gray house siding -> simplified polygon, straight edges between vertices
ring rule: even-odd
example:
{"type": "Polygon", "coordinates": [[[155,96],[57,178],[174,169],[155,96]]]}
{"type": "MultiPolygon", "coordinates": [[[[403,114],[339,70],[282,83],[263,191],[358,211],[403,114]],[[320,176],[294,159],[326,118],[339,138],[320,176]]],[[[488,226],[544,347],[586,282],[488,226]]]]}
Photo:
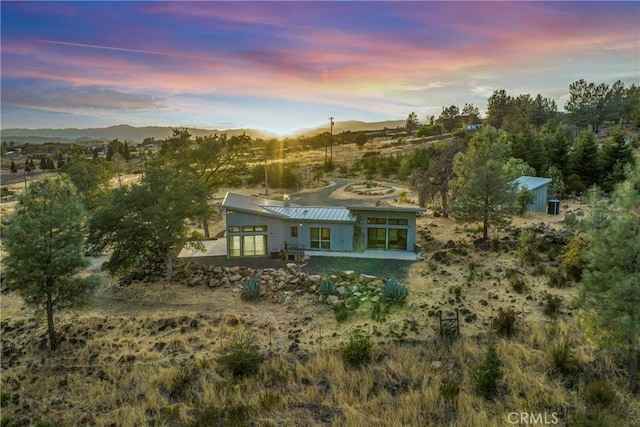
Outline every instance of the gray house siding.
{"type": "Polygon", "coordinates": [[[353,225],[349,224],[337,224],[318,222],[297,222],[291,221],[287,223],[287,237],[286,239],[288,247],[297,248],[307,250],[353,251],[353,225]],[[323,229],[330,229],[329,234],[328,247],[326,247],[327,240],[321,237],[323,229]],[[297,228],[298,237],[291,236],[291,227],[297,228]],[[319,233],[314,240],[312,245],[312,227],[319,233]]]}

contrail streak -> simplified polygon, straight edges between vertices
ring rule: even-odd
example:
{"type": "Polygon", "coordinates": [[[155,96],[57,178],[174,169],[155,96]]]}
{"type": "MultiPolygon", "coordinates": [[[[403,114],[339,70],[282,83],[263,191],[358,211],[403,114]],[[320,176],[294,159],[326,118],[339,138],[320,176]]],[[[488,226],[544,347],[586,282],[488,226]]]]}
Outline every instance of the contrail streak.
{"type": "Polygon", "coordinates": [[[157,51],[137,49],[125,48],[110,46],[87,44],[81,43],[50,40],[36,40],[42,43],[61,45],[78,47],[126,52],[138,53],[150,55],[155,55],[173,57],[177,57],[195,59],[213,60],[229,62],[218,58],[183,54],[168,52],[157,51]]]}

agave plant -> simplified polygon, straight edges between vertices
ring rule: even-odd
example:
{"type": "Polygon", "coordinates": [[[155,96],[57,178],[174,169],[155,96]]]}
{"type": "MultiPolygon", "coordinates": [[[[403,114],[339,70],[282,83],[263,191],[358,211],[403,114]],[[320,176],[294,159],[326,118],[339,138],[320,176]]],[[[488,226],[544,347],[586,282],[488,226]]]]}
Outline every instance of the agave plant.
{"type": "Polygon", "coordinates": [[[404,286],[400,284],[394,279],[389,279],[384,281],[381,292],[381,299],[385,302],[389,304],[393,304],[402,305],[405,301],[408,295],[408,291],[404,286]]]}
{"type": "Polygon", "coordinates": [[[321,295],[325,298],[329,296],[329,295],[333,295],[337,294],[337,290],[335,284],[331,281],[327,279],[324,279],[319,283],[318,290],[320,294],[321,295]]]}
{"type": "Polygon", "coordinates": [[[260,295],[261,284],[261,280],[256,277],[250,277],[245,280],[244,285],[242,291],[242,296],[244,299],[253,300],[258,299],[260,295]]]}

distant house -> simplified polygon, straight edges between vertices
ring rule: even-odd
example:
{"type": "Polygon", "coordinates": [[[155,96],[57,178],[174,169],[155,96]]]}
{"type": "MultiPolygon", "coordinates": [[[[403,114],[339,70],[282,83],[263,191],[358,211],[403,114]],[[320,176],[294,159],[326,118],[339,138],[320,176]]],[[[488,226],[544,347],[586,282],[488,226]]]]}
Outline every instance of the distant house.
{"type": "Polygon", "coordinates": [[[548,184],[552,182],[552,180],[548,178],[533,177],[527,176],[522,176],[513,181],[516,185],[516,192],[520,191],[522,188],[526,188],[533,193],[535,198],[533,203],[529,205],[528,210],[530,212],[544,212],[547,206],[548,188],[548,184]]]}
{"type": "Polygon", "coordinates": [[[391,257],[392,252],[413,252],[415,247],[416,225],[416,215],[420,212],[426,212],[425,208],[401,207],[355,206],[347,207],[325,206],[301,206],[284,202],[231,193],[227,193],[222,204],[225,212],[227,243],[227,257],[255,257],[284,254],[287,259],[296,259],[303,255],[327,255],[343,253],[357,253],[361,256],[384,257],[379,251],[385,251],[391,257]]]}

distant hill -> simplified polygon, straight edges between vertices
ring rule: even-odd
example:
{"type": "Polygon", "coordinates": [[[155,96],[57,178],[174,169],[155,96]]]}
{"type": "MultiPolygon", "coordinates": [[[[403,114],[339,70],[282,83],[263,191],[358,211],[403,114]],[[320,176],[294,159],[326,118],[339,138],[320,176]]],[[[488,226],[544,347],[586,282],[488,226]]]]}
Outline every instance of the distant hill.
{"type": "MultiPolygon", "coordinates": [[[[392,129],[399,127],[404,127],[406,122],[405,120],[393,120],[374,122],[353,121],[338,121],[334,122],[333,132],[336,134],[346,131],[350,131],[354,132],[359,131],[368,131],[381,130],[385,128],[392,129]]],[[[328,124],[319,127],[302,130],[295,133],[295,136],[311,136],[316,134],[330,131],[330,125],[328,124]]]]}
{"type": "MultiPolygon", "coordinates": [[[[171,135],[174,128],[169,126],[165,127],[152,126],[144,127],[135,127],[127,125],[119,125],[103,128],[93,128],[79,129],[75,128],[57,129],[34,129],[14,128],[4,129],[0,131],[1,140],[21,144],[28,143],[32,144],[81,142],[92,141],[109,141],[115,139],[130,141],[140,143],[146,138],[154,138],[159,141],[171,135]]],[[[379,130],[386,127],[392,129],[404,125],[404,120],[373,122],[351,121],[335,122],[333,132],[338,133],[349,130],[354,131],[379,130]]],[[[228,129],[227,130],[188,128],[191,134],[195,136],[204,136],[225,133],[229,136],[240,135],[244,133],[253,138],[271,139],[276,136],[267,132],[251,129],[228,129]]],[[[310,136],[330,130],[328,125],[299,131],[293,136],[299,136],[303,135],[310,136]]]]}
{"type": "MultiPolygon", "coordinates": [[[[119,125],[103,128],[93,128],[79,129],[75,128],[57,129],[30,129],[16,128],[2,129],[1,134],[2,141],[13,141],[17,143],[23,143],[40,144],[48,142],[74,142],[103,140],[108,141],[116,139],[141,142],[146,138],[153,138],[161,140],[171,135],[174,127],[160,127],[156,126],[140,127],[134,127],[127,125],[119,125]]],[[[188,128],[193,136],[205,136],[216,134],[225,133],[229,136],[240,135],[245,133],[253,138],[270,138],[274,136],[267,133],[250,129],[232,129],[224,130],[188,128]]]]}

